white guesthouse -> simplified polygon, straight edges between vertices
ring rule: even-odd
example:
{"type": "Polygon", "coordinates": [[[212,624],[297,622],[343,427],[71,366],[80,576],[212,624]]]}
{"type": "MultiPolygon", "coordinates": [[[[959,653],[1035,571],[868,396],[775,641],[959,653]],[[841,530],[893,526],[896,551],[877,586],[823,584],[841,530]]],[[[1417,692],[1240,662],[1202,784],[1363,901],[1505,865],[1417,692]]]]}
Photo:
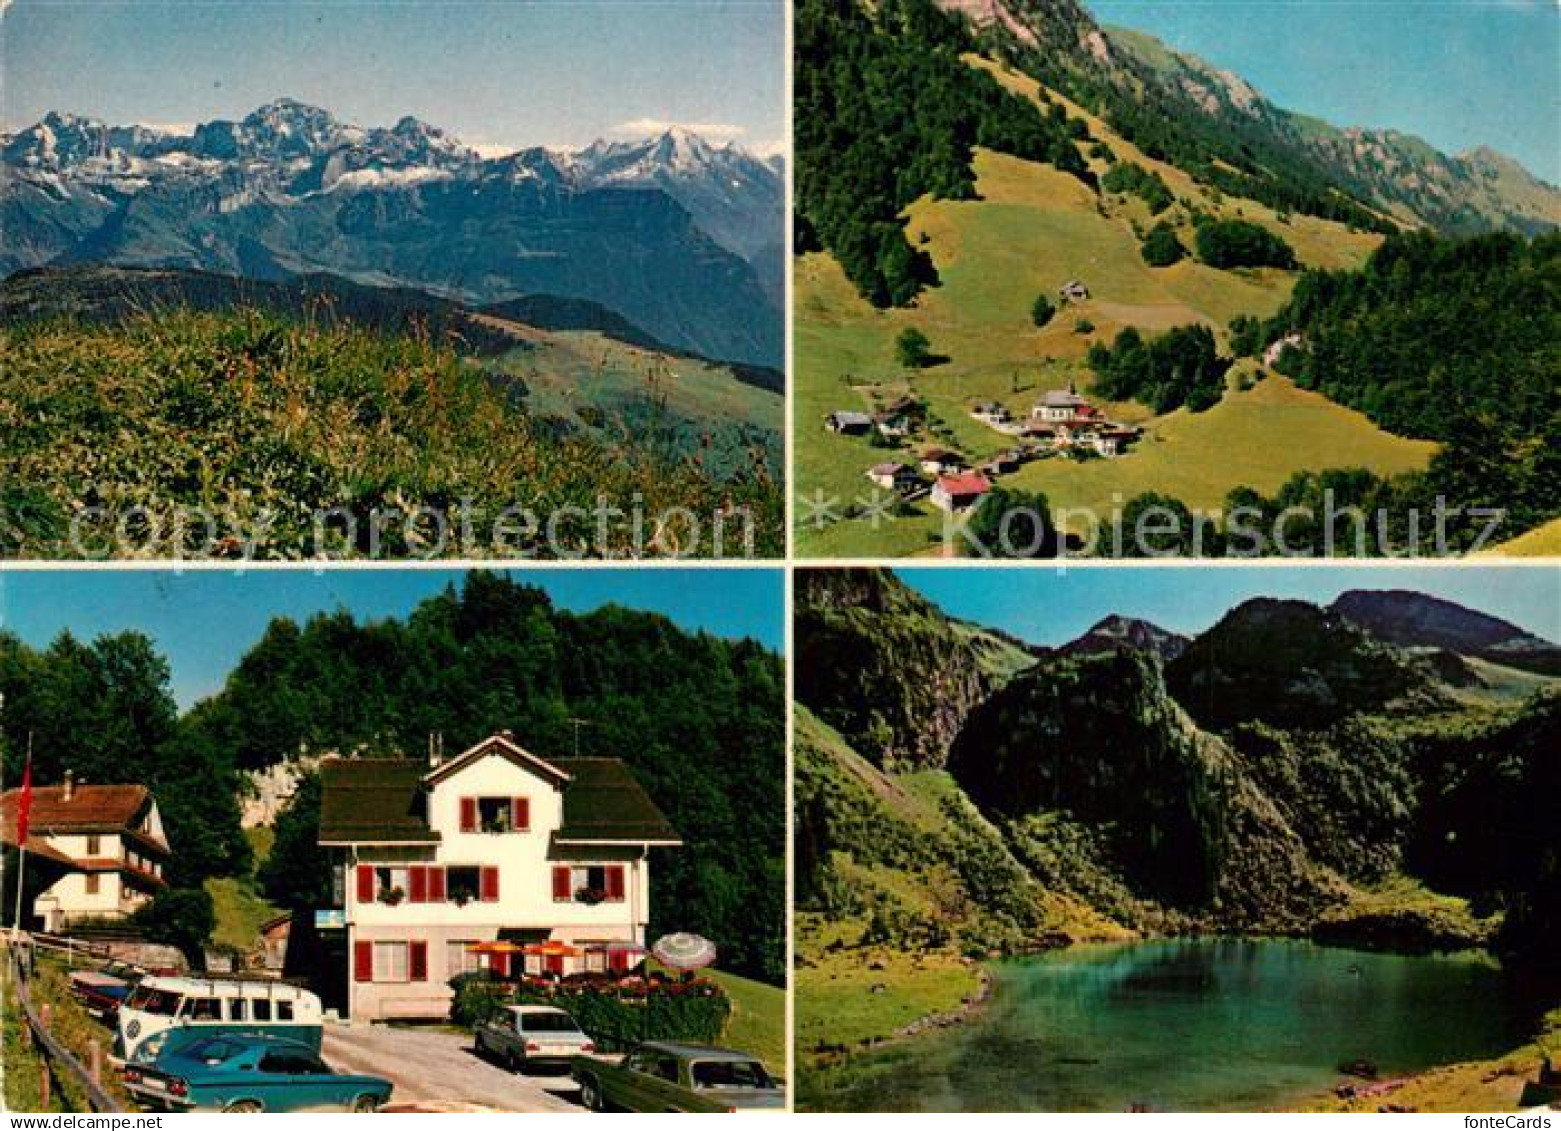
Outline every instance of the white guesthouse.
{"type": "Polygon", "coordinates": [[[449,977],[485,965],[511,975],[526,971],[565,974],[588,970],[612,971],[637,962],[649,917],[649,849],[682,842],[623,762],[610,758],[543,759],[527,752],[506,731],[448,760],[327,759],[322,766],[321,844],[337,855],[347,936],[349,1013],[355,1020],[446,1016],[450,1000],[449,977]],[[475,954],[473,945],[501,939],[519,947],[549,942],[565,944],[573,953],[531,957],[475,954]]]}

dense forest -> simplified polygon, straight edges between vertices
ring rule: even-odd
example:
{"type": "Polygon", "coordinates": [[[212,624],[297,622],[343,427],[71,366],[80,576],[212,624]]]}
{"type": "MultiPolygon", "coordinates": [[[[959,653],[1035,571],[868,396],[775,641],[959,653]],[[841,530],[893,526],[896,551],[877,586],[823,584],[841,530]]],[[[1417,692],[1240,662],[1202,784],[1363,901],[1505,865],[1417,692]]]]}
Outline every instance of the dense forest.
{"type": "Polygon", "coordinates": [[[1302,346],[1289,352],[1286,365],[1299,384],[1359,410],[1390,432],[1439,442],[1444,446],[1421,481],[1400,481],[1395,489],[1429,499],[1442,494],[1451,506],[1506,506],[1509,536],[1561,515],[1561,260],[1561,234],[1528,239],[1503,233],[1455,241],[1417,232],[1389,239],[1359,271],[1303,273],[1291,298],[1257,336],[1264,342],[1299,334],[1302,346]]]}
{"type": "Polygon", "coordinates": [[[963,200],[975,195],[970,152],[974,145],[1052,165],[1092,183],[1093,178],[1073,141],[1086,135],[1083,121],[1070,121],[1060,105],[1044,113],[959,57],[973,46],[962,18],[940,11],[930,0],[883,0],[869,11],[855,0],[801,0],[795,11],[795,135],[799,250],[829,249],[861,293],[878,306],[904,305],[937,276],[929,257],[908,243],[899,215],[904,208],[922,195],[963,200]]]}
{"type": "MultiPolygon", "coordinates": [[[[476,572],[462,585],[424,602],[407,619],[360,623],[344,612],[316,617],[303,625],[279,618],[244,657],[219,694],[180,717],[168,689],[168,666],[141,635],[107,636],[89,647],[64,636],[42,652],[0,635],[0,692],[6,695],[5,743],[7,780],[15,780],[28,733],[34,736],[36,780],[57,782],[67,766],[96,781],[140,780],[154,788],[170,829],[179,884],[195,886],[208,876],[239,873],[251,863],[238,820],[239,775],[306,752],[356,751],[364,756],[421,755],[434,732],[454,751],[506,727],[542,758],[573,753],[578,718],[580,753],[622,757],[685,839],[685,848],[659,852],[653,868],[652,930],[695,930],[719,942],[727,969],[779,983],[785,970],[784,682],[781,658],[758,644],[686,632],[662,617],[610,606],[582,616],[555,609],[544,591],[476,572]]],[[[282,903],[306,905],[321,873],[309,831],[317,790],[307,781],[278,825],[277,862],[261,872],[268,894],[282,903]]]]}
{"type": "Polygon", "coordinates": [[[1291,270],[1298,266],[1294,251],[1283,238],[1252,222],[1234,219],[1219,220],[1203,219],[1196,227],[1196,245],[1199,257],[1206,265],[1220,269],[1267,267],[1291,270]]]}
{"type": "Polygon", "coordinates": [[[1179,326],[1147,342],[1136,328],[1128,327],[1119,333],[1111,346],[1096,342],[1089,351],[1088,361],[1096,376],[1093,392],[1110,400],[1136,399],[1163,414],[1185,405],[1193,412],[1203,411],[1219,402],[1230,361],[1219,356],[1212,332],[1204,325],[1179,326]]]}

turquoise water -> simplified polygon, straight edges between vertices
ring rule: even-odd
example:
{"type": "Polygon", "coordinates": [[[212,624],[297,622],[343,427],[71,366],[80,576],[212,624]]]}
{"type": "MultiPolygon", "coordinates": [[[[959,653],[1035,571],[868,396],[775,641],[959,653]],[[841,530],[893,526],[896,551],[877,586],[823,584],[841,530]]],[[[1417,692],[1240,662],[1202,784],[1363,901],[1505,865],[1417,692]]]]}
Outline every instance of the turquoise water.
{"type": "Polygon", "coordinates": [[[1361,952],[1294,941],[1206,939],[1074,947],[1039,957],[993,964],[994,991],[984,1010],[968,1025],[886,1047],[803,1085],[803,1102],[811,1108],[959,1111],[1124,1111],[1141,1104],[1152,1110],[1249,1110],[1271,1108],[1327,1089],[1342,1079],[1336,1065],[1364,1057],[1387,1075],[1496,1054],[1524,1040],[1526,1015],[1496,964],[1475,955],[1413,957],[1361,952]]]}

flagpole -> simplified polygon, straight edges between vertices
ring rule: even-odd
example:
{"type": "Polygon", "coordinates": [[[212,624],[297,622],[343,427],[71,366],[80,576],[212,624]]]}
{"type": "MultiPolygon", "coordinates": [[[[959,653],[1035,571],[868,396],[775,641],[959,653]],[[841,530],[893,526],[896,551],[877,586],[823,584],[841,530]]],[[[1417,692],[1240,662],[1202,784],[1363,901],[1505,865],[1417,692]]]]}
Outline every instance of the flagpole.
{"type": "MultiPolygon", "coordinates": [[[[26,848],[27,835],[19,836],[19,849],[17,873],[15,881],[16,885],[15,907],[11,935],[13,945],[19,941],[24,887],[26,848]]],[[[24,779],[30,787],[33,732],[29,731],[24,779]]],[[[19,806],[28,799],[19,798],[19,806]]]]}

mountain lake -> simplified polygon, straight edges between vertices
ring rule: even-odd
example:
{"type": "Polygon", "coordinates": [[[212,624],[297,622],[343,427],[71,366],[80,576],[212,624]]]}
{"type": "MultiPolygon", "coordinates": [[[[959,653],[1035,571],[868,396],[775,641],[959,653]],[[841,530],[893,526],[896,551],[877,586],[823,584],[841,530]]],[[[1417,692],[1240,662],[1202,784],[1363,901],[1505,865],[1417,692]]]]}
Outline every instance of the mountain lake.
{"type": "Polygon", "coordinates": [[[1270,1110],[1301,1102],[1345,1080],[1338,1066],[1363,1059],[1375,1065],[1383,1079],[1433,1066],[1494,1056],[1523,1043],[1529,1030],[1522,1000],[1495,961],[1481,954],[1408,956],[1359,951],[1291,940],[1183,939],[1120,944],[1079,945],[1037,957],[990,963],[993,993],[969,1023],[885,1046],[802,1083],[803,1109],[970,1111],[1270,1110]]]}

